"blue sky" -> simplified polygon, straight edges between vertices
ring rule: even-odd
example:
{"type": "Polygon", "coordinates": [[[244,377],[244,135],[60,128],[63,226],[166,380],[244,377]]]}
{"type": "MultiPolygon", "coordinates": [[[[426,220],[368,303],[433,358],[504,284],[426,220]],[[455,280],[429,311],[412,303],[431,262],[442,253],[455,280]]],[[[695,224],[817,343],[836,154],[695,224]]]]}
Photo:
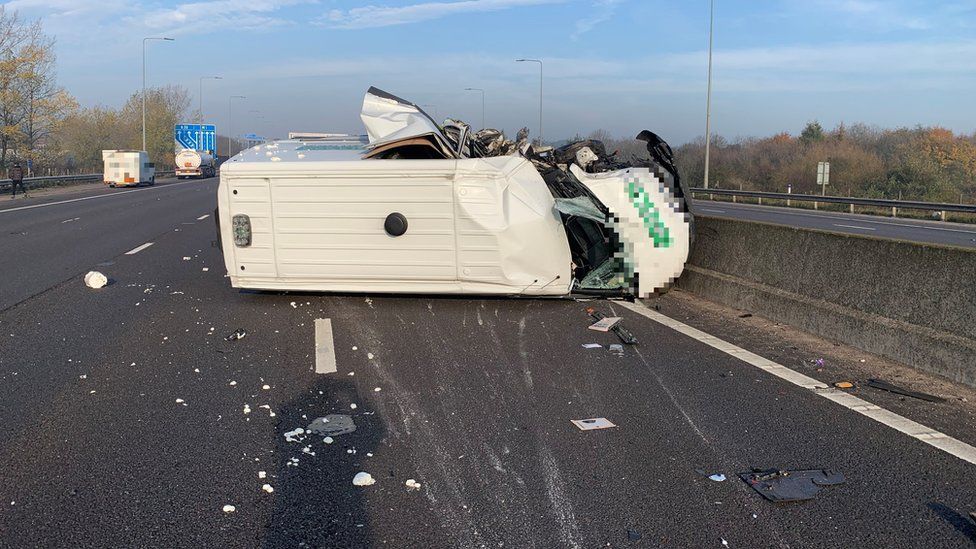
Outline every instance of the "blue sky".
{"type": "MultiPolygon", "coordinates": [[[[536,134],[538,123],[538,65],[513,62],[519,56],[545,59],[545,137],[557,139],[602,128],[622,137],[648,127],[677,145],[704,134],[708,1],[620,0],[205,0],[191,3],[144,0],[14,0],[4,5],[28,18],[41,18],[46,30],[57,37],[60,82],[85,105],[119,106],[141,84],[141,39],[145,36],[173,36],[177,41],[150,45],[150,85],[184,84],[196,101],[200,75],[221,75],[223,80],[205,82],[204,109],[208,119],[226,131],[229,95],[245,95],[249,99],[235,103],[235,131],[279,136],[290,130],[362,132],[358,116],[363,92],[372,84],[426,106],[439,117],[456,116],[480,126],[480,94],[463,91],[466,86],[487,89],[487,124],[512,133],[525,124],[536,134]]],[[[883,126],[939,125],[970,134],[976,126],[976,0],[923,1],[905,0],[716,0],[713,132],[729,137],[766,135],[781,131],[798,132],[807,120],[818,119],[828,127],[845,120],[883,126]]]]}

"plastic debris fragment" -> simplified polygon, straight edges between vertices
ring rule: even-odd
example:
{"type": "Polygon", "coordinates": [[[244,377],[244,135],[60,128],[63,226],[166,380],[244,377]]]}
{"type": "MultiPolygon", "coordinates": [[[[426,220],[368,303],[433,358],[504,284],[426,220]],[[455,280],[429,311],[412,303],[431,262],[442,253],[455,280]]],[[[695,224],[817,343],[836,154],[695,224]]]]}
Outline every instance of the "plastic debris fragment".
{"type": "Polygon", "coordinates": [[[314,419],[307,427],[308,432],[315,435],[322,436],[333,437],[354,432],[357,429],[355,423],[351,416],[343,414],[329,414],[329,415],[314,419]]]}
{"type": "Polygon", "coordinates": [[[273,487],[269,484],[264,484],[261,489],[267,493],[271,493],[274,491],[273,487]]]}
{"type": "Polygon", "coordinates": [[[611,428],[617,426],[605,418],[594,418],[590,419],[571,420],[571,422],[581,430],[594,430],[611,428]]]}
{"type": "Polygon", "coordinates": [[[810,470],[788,471],[772,469],[766,470],[757,470],[747,473],[741,473],[739,476],[765,498],[774,502],[802,501],[812,499],[818,494],[822,486],[841,484],[845,482],[844,474],[828,470],[810,470]]]}
{"type": "Polygon", "coordinates": [[[408,490],[415,490],[419,489],[422,485],[416,481],[417,480],[411,478],[406,480],[405,485],[406,486],[408,490]]]}
{"type": "Polygon", "coordinates": [[[227,505],[223,506],[223,512],[228,513],[232,513],[236,511],[236,507],[232,505],[227,505]]]}
{"type": "Polygon", "coordinates": [[[226,341],[233,341],[242,339],[246,337],[247,333],[242,327],[226,337],[225,338],[226,341]]]}
{"type": "Polygon", "coordinates": [[[369,486],[375,484],[375,480],[369,473],[363,472],[359,472],[354,476],[353,483],[356,486],[369,486]]]}
{"type": "Polygon", "coordinates": [[[85,283],[89,288],[96,289],[104,287],[108,282],[107,276],[97,271],[89,271],[84,278],[85,283]]]}

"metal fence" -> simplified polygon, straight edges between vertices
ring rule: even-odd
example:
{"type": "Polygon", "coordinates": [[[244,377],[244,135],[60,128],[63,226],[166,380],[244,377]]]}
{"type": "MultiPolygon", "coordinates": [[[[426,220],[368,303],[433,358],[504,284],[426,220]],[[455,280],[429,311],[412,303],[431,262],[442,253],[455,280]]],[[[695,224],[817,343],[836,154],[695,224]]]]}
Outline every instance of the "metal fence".
{"type": "MultiPolygon", "coordinates": [[[[38,183],[43,184],[40,186],[49,186],[45,184],[53,183],[66,182],[68,183],[92,181],[103,181],[103,173],[95,174],[70,175],[54,176],[47,176],[24,178],[24,185],[30,188],[35,188],[38,183]]],[[[2,179],[0,182],[0,191],[5,191],[11,188],[11,179],[2,179]]],[[[171,176],[175,174],[175,171],[155,171],[156,176],[171,176]]]]}
{"type": "Polygon", "coordinates": [[[757,199],[759,204],[763,204],[763,199],[770,200],[785,201],[787,206],[791,206],[793,202],[813,202],[815,210],[820,203],[841,204],[848,205],[852,214],[855,206],[890,208],[893,216],[897,216],[898,209],[913,209],[940,212],[944,220],[947,212],[976,213],[976,204],[957,204],[899,200],[846,197],[810,195],[740,190],[695,187],[691,189],[692,196],[705,194],[710,196],[731,196],[734,203],[738,197],[751,198],[757,199]]]}

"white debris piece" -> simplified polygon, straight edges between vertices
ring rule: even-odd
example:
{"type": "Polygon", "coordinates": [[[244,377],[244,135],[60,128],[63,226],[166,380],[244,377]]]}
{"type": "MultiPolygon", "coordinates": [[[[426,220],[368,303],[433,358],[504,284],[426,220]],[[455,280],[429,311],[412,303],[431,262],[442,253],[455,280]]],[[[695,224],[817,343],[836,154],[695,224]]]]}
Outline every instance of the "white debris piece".
{"type": "Polygon", "coordinates": [[[375,387],[374,390],[374,392],[380,392],[382,389],[379,387],[375,387]]]}
{"type": "Polygon", "coordinates": [[[358,350],[358,346],[353,346],[352,349],[354,351],[358,350]]]}
{"type": "Polygon", "coordinates": [[[86,379],[87,377],[87,375],[85,374],[83,374],[78,377],[81,379],[86,379]]]}
{"type": "Polygon", "coordinates": [[[355,374],[356,373],[352,371],[350,372],[349,372],[348,376],[354,376],[355,374]]]}
{"type": "Polygon", "coordinates": [[[270,390],[271,387],[268,385],[266,384],[262,386],[263,391],[264,390],[270,390]]]}
{"type": "Polygon", "coordinates": [[[297,308],[297,306],[296,301],[295,303],[294,301],[290,303],[291,307],[293,308],[297,308]]]}
{"type": "Polygon", "coordinates": [[[271,493],[274,491],[273,487],[269,484],[264,484],[261,489],[267,493],[271,493]]]}
{"type": "Polygon", "coordinates": [[[232,513],[236,511],[236,507],[232,505],[227,505],[223,506],[223,511],[226,513],[232,513]]]}
{"type": "Polygon", "coordinates": [[[183,256],[183,261],[190,261],[192,258],[189,256],[183,256]]]}
{"type": "Polygon", "coordinates": [[[302,436],[305,432],[304,428],[299,427],[291,431],[284,433],[284,436],[287,442],[299,442],[306,438],[302,436]]]}
{"type": "Polygon", "coordinates": [[[353,403],[351,405],[350,403],[350,408],[354,410],[358,408],[357,404],[353,403]]]}
{"type": "Polygon", "coordinates": [[[373,353],[367,353],[367,358],[371,360],[375,357],[374,356],[373,353]]]}
{"type": "Polygon", "coordinates": [[[326,444],[332,444],[334,441],[335,440],[331,437],[325,437],[322,441],[326,444]]]}
{"type": "Polygon", "coordinates": [[[185,400],[181,398],[177,398],[176,401],[177,404],[183,404],[185,407],[186,405],[185,400]]]}
{"type": "Polygon", "coordinates": [[[246,415],[250,413],[251,411],[251,409],[249,405],[247,404],[245,404],[243,409],[243,413],[246,415]]]}
{"type": "Polygon", "coordinates": [[[236,386],[237,382],[236,381],[232,381],[228,384],[231,386],[236,386]]]}
{"type": "Polygon", "coordinates": [[[202,270],[202,272],[208,272],[209,270],[209,268],[207,267],[203,267],[202,270]]]}
{"type": "Polygon", "coordinates": [[[406,479],[405,486],[406,486],[408,490],[416,490],[420,488],[422,483],[418,483],[415,479],[406,479]]]}
{"type": "Polygon", "coordinates": [[[259,479],[265,479],[267,475],[268,474],[264,471],[259,471],[258,474],[259,479]]]}
{"type": "Polygon", "coordinates": [[[369,486],[375,484],[375,480],[369,473],[363,472],[359,472],[354,476],[353,483],[356,486],[369,486]]]}
{"type": "Polygon", "coordinates": [[[97,271],[89,271],[84,278],[85,283],[89,288],[98,289],[104,287],[108,282],[107,277],[103,274],[97,271]]]}

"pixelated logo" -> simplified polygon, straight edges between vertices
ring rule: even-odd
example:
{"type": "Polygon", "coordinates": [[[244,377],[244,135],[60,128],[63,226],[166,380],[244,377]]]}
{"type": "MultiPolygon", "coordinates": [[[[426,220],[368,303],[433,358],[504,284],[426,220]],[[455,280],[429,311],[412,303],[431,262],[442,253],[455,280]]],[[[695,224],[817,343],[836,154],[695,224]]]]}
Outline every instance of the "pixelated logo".
{"type": "Polygon", "coordinates": [[[655,248],[669,248],[675,243],[669,229],[661,219],[660,213],[654,204],[650,195],[638,183],[636,178],[627,178],[628,194],[632,204],[638,211],[639,215],[651,238],[655,248]]]}

